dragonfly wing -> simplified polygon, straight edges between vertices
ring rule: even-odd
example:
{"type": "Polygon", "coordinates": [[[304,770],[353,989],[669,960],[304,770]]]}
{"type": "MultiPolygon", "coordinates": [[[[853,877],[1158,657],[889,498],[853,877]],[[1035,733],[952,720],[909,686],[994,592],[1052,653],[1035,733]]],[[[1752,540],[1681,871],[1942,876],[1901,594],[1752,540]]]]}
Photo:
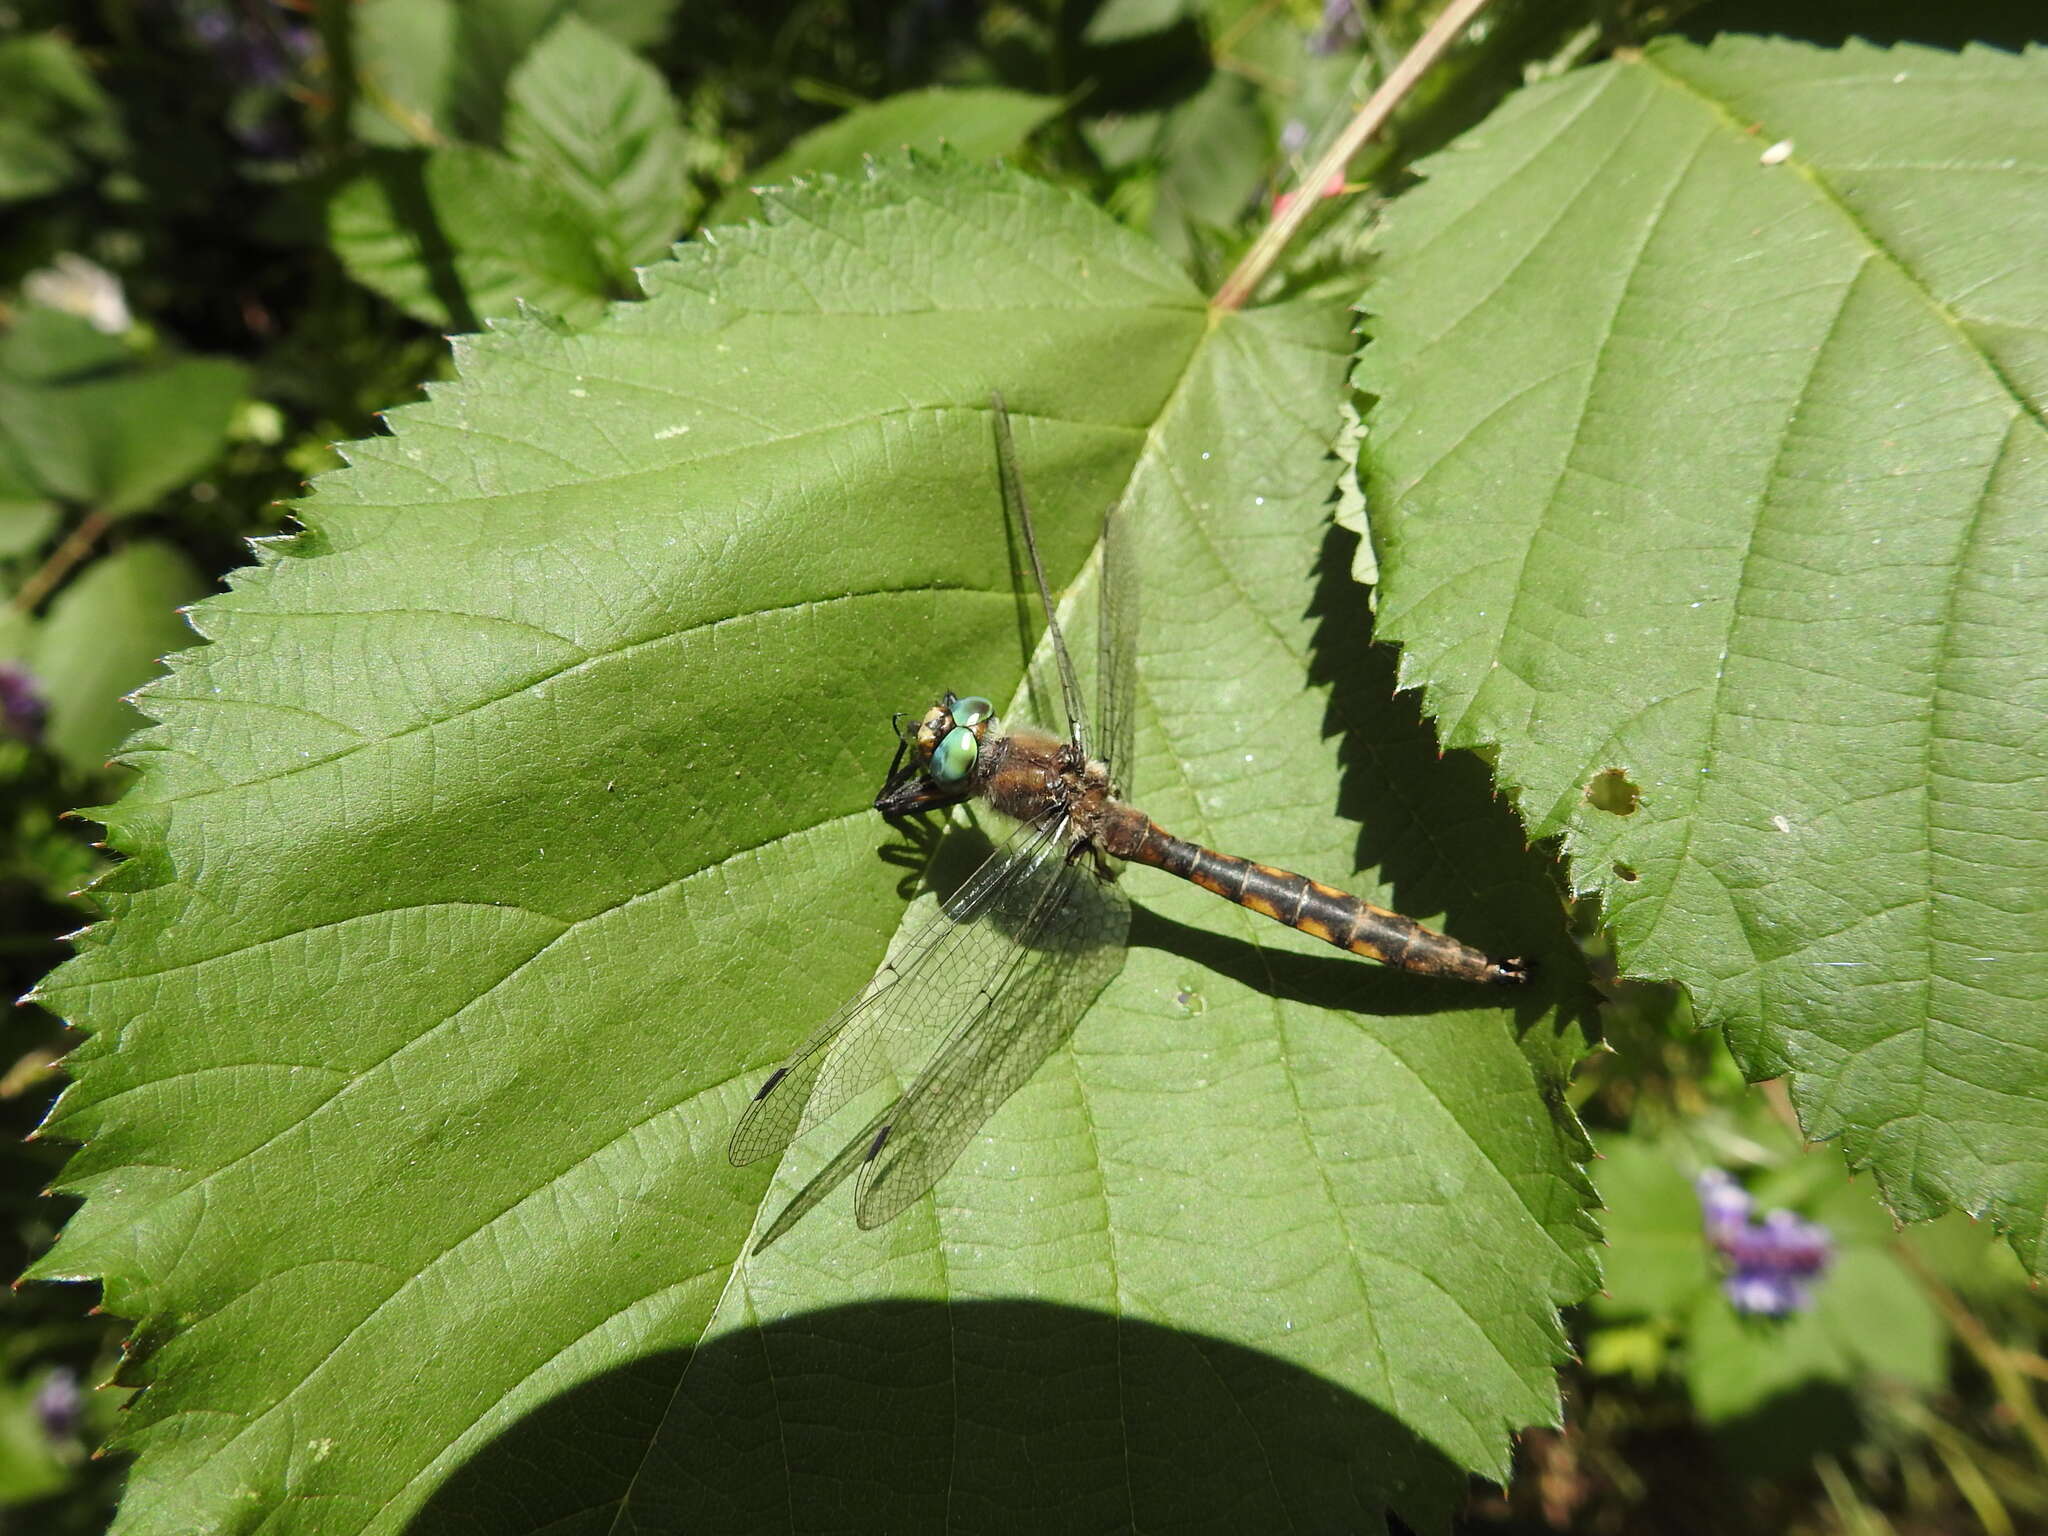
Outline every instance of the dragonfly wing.
{"type": "Polygon", "coordinates": [[[785,1234],[806,1214],[830,1194],[851,1174],[865,1162],[874,1137],[895,1111],[895,1104],[885,1107],[822,1169],[783,1208],[755,1241],[751,1251],[757,1254],[785,1234]]]}
{"type": "Polygon", "coordinates": [[[1017,830],[939,909],[899,941],[866,987],[818,1027],[768,1079],[743,1115],[728,1145],[729,1160],[739,1167],[782,1152],[796,1135],[811,1128],[881,1076],[894,1058],[892,1047],[914,1043],[916,1036],[943,1039],[950,988],[959,988],[962,974],[976,977],[1001,965],[1002,952],[994,927],[975,920],[1007,886],[1031,876],[1047,847],[1060,840],[1063,818],[1050,815],[1017,830]]]}
{"type": "Polygon", "coordinates": [[[1129,921],[1129,903],[1118,886],[1097,877],[1092,867],[1061,857],[1055,875],[1032,895],[1021,882],[1001,895],[1024,938],[1004,970],[984,983],[944,1044],[894,1108],[870,1133],[854,1202],[858,1224],[866,1229],[888,1222],[931,1188],[987,1120],[1072,1032],[1081,1015],[1123,964],[1129,921]]]}
{"type": "Polygon", "coordinates": [[[1015,514],[1046,621],[1046,633],[1056,665],[1069,736],[1087,753],[1095,750],[1086,711],[1073,663],[1060,625],[1037,544],[1033,517],[1019,474],[1010,418],[1002,396],[998,391],[990,397],[997,438],[999,475],[1006,510],[1015,514]]]}
{"type": "Polygon", "coordinates": [[[1096,645],[1099,749],[1123,797],[1131,795],[1136,679],[1136,638],[1139,615],[1140,589],[1127,513],[1113,508],[1105,520],[1099,578],[1096,645]]]}

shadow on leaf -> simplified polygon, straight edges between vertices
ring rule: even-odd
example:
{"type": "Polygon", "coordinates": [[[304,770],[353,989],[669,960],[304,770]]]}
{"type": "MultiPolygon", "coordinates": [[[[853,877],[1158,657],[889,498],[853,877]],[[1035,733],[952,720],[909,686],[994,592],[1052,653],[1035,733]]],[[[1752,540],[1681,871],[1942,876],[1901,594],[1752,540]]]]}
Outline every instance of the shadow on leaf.
{"type": "Polygon", "coordinates": [[[1729,1465],[1745,1477],[1755,1479],[1798,1476],[1818,1455],[1846,1453],[1856,1446],[1864,1432],[1853,1397],[1843,1384],[1811,1379],[1770,1398],[1746,1414],[1714,1426],[1714,1438],[1729,1465]]]}
{"type": "Polygon", "coordinates": [[[695,1351],[666,1351],[608,1371],[552,1399],[483,1447],[443,1483],[409,1527],[411,1536],[697,1530],[967,1531],[1377,1529],[1390,1506],[1411,1522],[1440,1522],[1465,1489],[1464,1473],[1380,1410],[1311,1373],[1239,1346],[1087,1311],[1034,1303],[887,1303],[839,1308],[727,1335],[695,1351]]]}
{"type": "MultiPolygon", "coordinates": [[[[1528,956],[1537,966],[1537,979],[1518,1010],[1525,1024],[1550,1007],[1559,1008],[1559,1026],[1593,1019],[1583,957],[1568,932],[1554,861],[1546,849],[1528,845],[1520,819],[1494,787],[1488,763],[1475,751],[1443,751],[1417,690],[1400,691],[1397,648],[1375,642],[1368,592],[1349,575],[1358,536],[1333,525],[1324,537],[1309,614],[1316,622],[1310,661],[1310,680],[1331,689],[1324,730],[1338,738],[1341,777],[1336,811],[1359,824],[1357,868],[1376,871],[1391,891],[1391,905],[1490,953],[1528,956]]],[[[1379,998],[1346,1005],[1378,1012],[1409,1012],[1396,988],[1383,1006],[1379,998]]]]}
{"type": "MultiPolygon", "coordinates": [[[[1443,753],[1414,693],[1397,693],[1396,650],[1374,642],[1367,592],[1349,576],[1356,536],[1333,526],[1318,554],[1311,681],[1332,689],[1325,729],[1341,738],[1338,813],[1360,824],[1357,867],[1379,871],[1400,910],[1445,914],[1446,932],[1494,952],[1537,956],[1538,981],[1517,993],[1486,992],[1488,1006],[1512,999],[1525,1027],[1560,1005],[1559,1029],[1579,1012],[1592,1021],[1583,959],[1567,930],[1549,855],[1526,844],[1519,821],[1505,800],[1494,793],[1486,762],[1472,752],[1443,753]]],[[[1173,920],[1134,903],[1130,944],[1176,955],[1280,1000],[1385,1017],[1424,1014],[1473,1006],[1471,985],[1419,976],[1340,955],[1302,955],[1173,920]]],[[[898,890],[907,898],[926,888],[948,899],[990,855],[1009,827],[977,818],[968,826],[943,827],[929,820],[891,824],[900,840],[883,848],[882,859],[907,870],[898,890]]],[[[1342,884],[1342,871],[1304,871],[1342,884]]],[[[1258,858],[1260,849],[1224,850],[1258,858]]]]}
{"type": "Polygon", "coordinates": [[[453,249],[425,181],[426,156],[414,153],[386,152],[370,156],[367,168],[387,201],[395,224],[415,242],[415,253],[434,299],[449,317],[451,331],[472,332],[482,328],[455,264],[453,249]]]}

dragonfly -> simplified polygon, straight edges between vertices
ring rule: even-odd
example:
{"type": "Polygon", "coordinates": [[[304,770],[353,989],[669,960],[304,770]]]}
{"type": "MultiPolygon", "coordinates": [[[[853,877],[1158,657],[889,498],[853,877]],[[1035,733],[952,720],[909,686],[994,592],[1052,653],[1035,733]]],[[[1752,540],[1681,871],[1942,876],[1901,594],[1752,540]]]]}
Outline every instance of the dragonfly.
{"type": "Polygon", "coordinates": [[[1098,713],[1090,719],[1040,556],[1007,411],[1000,393],[991,399],[1001,497],[1020,534],[1042,611],[1066,729],[1003,728],[989,698],[947,692],[913,721],[897,716],[898,749],[873,808],[894,821],[975,803],[998,813],[1016,829],[934,912],[900,938],[870,982],[808,1037],[764,1082],[731,1136],[728,1158],[739,1167],[776,1155],[914,1059],[922,1062],[906,1088],[876,1112],[780,1211],[752,1245],[757,1253],[777,1240],[851,1176],[855,1179],[854,1214],[861,1229],[885,1225],[932,1188],[993,1114],[1071,1034],[1081,1015],[1123,965],[1131,908],[1117,878],[1122,863],[1147,864],[1348,952],[1423,975],[1497,986],[1522,985],[1532,973],[1527,960],[1496,957],[1325,883],[1177,838],[1124,798],[1132,755],[1136,606],[1125,515],[1112,508],[1101,535],[1095,627],[1098,713]]]}

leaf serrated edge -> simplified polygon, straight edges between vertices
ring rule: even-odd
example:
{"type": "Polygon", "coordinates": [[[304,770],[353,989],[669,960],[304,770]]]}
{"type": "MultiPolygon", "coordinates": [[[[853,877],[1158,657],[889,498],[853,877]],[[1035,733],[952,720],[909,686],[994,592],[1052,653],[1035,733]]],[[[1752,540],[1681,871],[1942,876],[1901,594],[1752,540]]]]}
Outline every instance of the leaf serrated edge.
{"type": "MultiPolygon", "coordinates": [[[[2013,1222],[1999,1220],[1995,1207],[2024,1207],[2026,1191],[1981,1180],[1966,1184],[1926,1176],[1917,1168],[1899,1177],[1888,1172],[1878,1152],[1853,1146],[1854,1129],[1825,1103],[1830,1084],[1819,1073],[1797,1069],[1781,1046],[1754,1038],[1746,1046],[1745,1076],[1751,1083],[1786,1076],[1803,1135],[1815,1144],[1838,1140],[1849,1173],[1870,1172],[1886,1202],[1905,1221],[1933,1220],[1950,1208],[1991,1224],[2038,1279],[2048,1268],[2048,1227],[2026,1248],[2013,1222]]],[[[1817,55],[1860,54],[1875,60],[1917,59],[1930,63],[1987,58],[2009,68],[2048,56],[2048,45],[2030,43],[2016,52],[1973,39],[1956,51],[1908,41],[1881,45],[1853,35],[1834,51],[1799,39],[1719,34],[1702,47],[1675,36],[1656,39],[1643,50],[1645,61],[1661,53],[1691,49],[1732,59],[1778,49],[1817,55]]],[[[1506,744],[1464,726],[1462,715],[1444,735],[1444,746],[1477,750],[1489,756],[1497,784],[1534,840],[1556,838],[1571,897],[1606,902],[1616,884],[1595,874],[1583,883],[1579,877],[1585,832],[1568,811],[1576,798],[1568,785],[1550,810],[1532,819],[1526,798],[1531,786],[1505,775],[1498,764],[1506,744]]],[[[1418,689],[1430,718],[1444,721],[1444,685],[1412,664],[1408,645],[1388,637],[1402,649],[1397,675],[1401,687],[1418,689]]],[[[2040,411],[1944,307],[1928,295],[1931,304],[1966,341],[2019,409],[2039,423],[2040,411]]],[[[1360,316],[1360,343],[1349,384],[1355,394],[1378,399],[1360,379],[1371,340],[1371,286],[1354,307],[1360,316]]],[[[1655,975],[1627,965],[1619,938],[1614,940],[1615,969],[1620,979],[1677,985],[1692,999],[1693,986],[1680,977],[1655,975]]],[[[1440,170],[1456,175],[1456,142],[1410,166],[1423,182],[1440,170]]],[[[1525,100],[1546,87],[1565,88],[1570,75],[1526,88],[1525,100]]],[[[1729,1023],[1702,1015],[1699,1027],[1729,1029],[1729,1023]]],[[[1579,76],[1617,67],[1611,63],[1573,72],[1579,76]]],[[[1826,201],[1840,205],[1832,191],[1822,191],[1826,201]]],[[[1376,405],[1365,411],[1368,432],[1376,405]]],[[[1909,276],[1912,287],[1924,291],[1924,284],[1909,276]]]]}

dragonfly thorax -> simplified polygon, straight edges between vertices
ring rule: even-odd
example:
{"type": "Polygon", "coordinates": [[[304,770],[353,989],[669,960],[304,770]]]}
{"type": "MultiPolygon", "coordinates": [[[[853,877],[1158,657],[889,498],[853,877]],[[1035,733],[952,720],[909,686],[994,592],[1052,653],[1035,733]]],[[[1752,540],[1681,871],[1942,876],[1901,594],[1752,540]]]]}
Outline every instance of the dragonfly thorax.
{"type": "Polygon", "coordinates": [[[901,727],[898,756],[874,806],[889,816],[908,815],[977,800],[1018,821],[1032,822],[1052,811],[1075,817],[1078,835],[1087,839],[1093,809],[1107,803],[1114,793],[1108,765],[1089,756],[1079,743],[1027,728],[1004,730],[986,699],[947,694],[914,724],[901,727]]]}

